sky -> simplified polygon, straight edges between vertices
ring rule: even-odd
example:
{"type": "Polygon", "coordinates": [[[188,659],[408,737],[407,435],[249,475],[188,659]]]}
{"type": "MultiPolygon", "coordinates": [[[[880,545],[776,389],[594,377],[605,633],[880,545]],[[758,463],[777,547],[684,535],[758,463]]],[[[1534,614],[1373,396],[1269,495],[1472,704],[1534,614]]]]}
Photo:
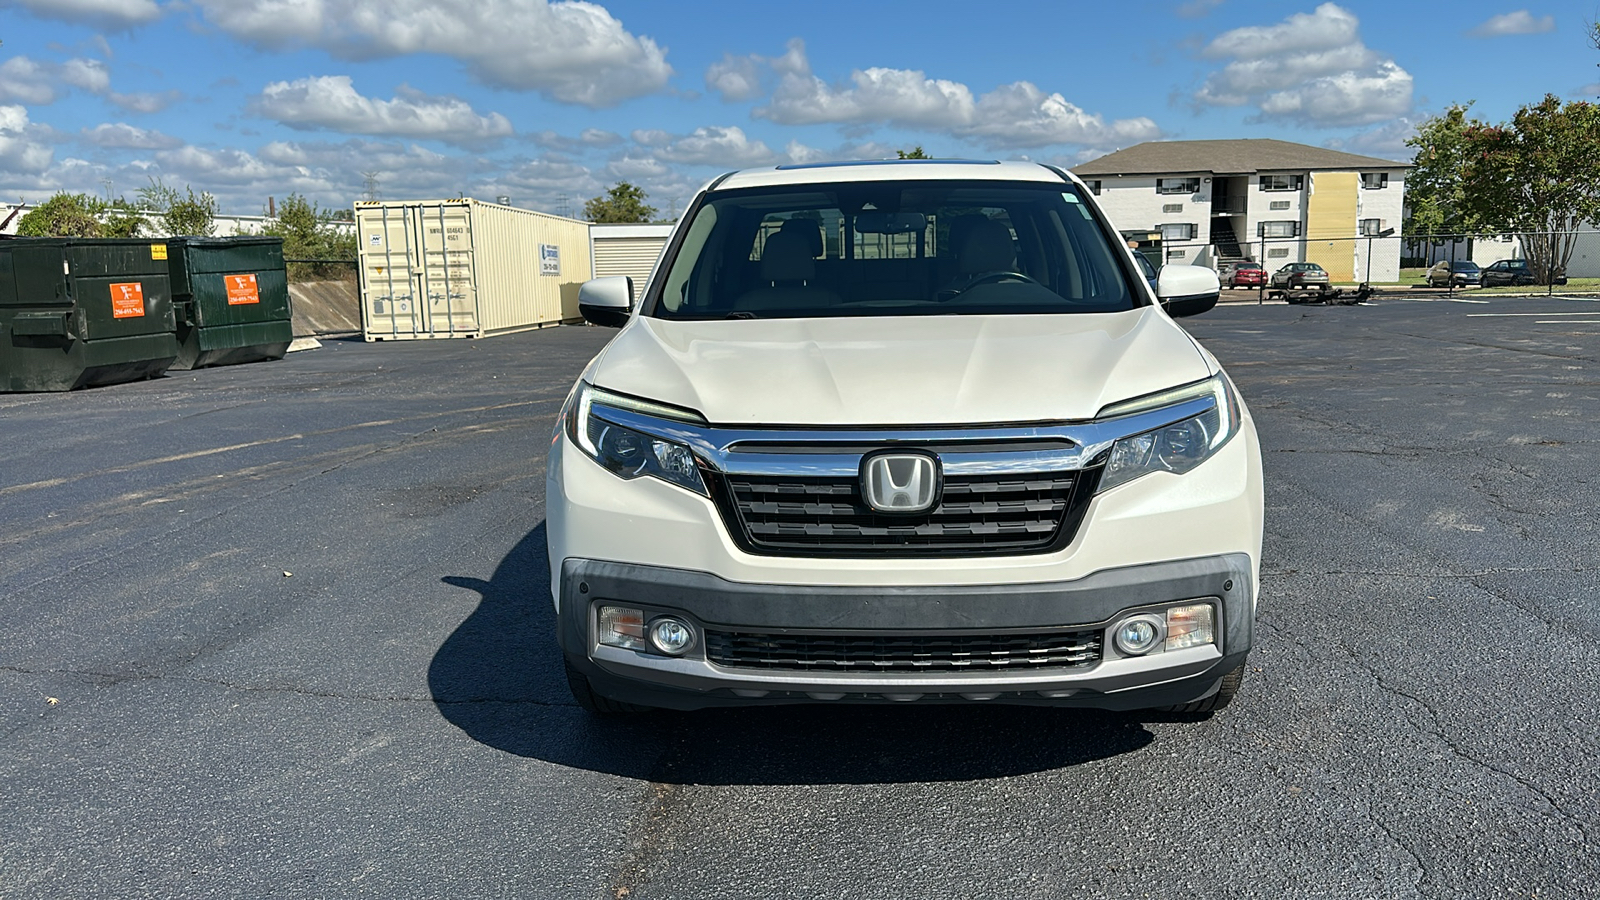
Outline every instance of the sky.
{"type": "Polygon", "coordinates": [[[469,196],[554,212],[580,213],[584,201],[623,179],[644,187],[663,217],[681,209],[704,182],[731,168],[882,156],[919,145],[940,157],[1030,159],[1070,166],[1146,140],[1277,138],[1404,161],[1415,124],[1453,103],[1474,102],[1474,114],[1497,122],[1548,93],[1572,99],[1600,96],[1600,53],[1584,37],[1597,9],[1573,1],[1522,7],[1503,2],[1245,2],[1241,0],[1148,0],[1144,2],[867,3],[813,0],[803,3],[493,0],[0,0],[0,202],[38,201],[61,189],[132,198],[153,180],[215,194],[224,213],[260,214],[270,198],[296,193],[334,209],[372,194],[390,200],[469,196]]]}

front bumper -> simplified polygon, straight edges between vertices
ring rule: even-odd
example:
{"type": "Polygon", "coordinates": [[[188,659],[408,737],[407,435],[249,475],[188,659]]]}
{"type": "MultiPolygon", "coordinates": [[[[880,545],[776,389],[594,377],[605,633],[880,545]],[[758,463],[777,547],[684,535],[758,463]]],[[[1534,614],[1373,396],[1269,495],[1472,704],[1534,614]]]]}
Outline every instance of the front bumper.
{"type": "Polygon", "coordinates": [[[895,587],[770,585],[731,582],[709,573],[584,559],[566,559],[559,575],[562,596],[579,601],[560,604],[558,636],[569,663],[583,673],[597,692],[615,700],[676,709],[796,702],[979,701],[1131,709],[1182,703],[1210,695],[1221,676],[1243,664],[1251,646],[1255,603],[1254,565],[1248,554],[1239,553],[1105,570],[1073,581],[977,586],[925,585],[895,587]],[[966,670],[825,671],[746,668],[713,664],[705,657],[703,639],[680,658],[599,645],[595,638],[596,606],[606,602],[645,609],[648,615],[671,613],[690,621],[698,630],[863,636],[941,636],[1106,629],[1128,612],[1201,599],[1215,604],[1217,643],[1144,656],[1121,656],[1106,639],[1101,660],[1085,667],[966,670]]]}

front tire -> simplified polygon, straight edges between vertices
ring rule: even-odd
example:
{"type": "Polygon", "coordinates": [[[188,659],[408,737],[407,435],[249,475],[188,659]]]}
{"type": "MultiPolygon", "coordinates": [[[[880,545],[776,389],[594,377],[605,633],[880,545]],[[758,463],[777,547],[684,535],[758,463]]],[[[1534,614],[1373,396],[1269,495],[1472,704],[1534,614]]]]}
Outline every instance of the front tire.
{"type": "Polygon", "coordinates": [[[1209,697],[1164,708],[1165,712],[1186,715],[1200,715],[1207,716],[1228,706],[1237,694],[1241,685],[1245,666],[1241,665],[1221,678],[1217,691],[1209,697]]]}

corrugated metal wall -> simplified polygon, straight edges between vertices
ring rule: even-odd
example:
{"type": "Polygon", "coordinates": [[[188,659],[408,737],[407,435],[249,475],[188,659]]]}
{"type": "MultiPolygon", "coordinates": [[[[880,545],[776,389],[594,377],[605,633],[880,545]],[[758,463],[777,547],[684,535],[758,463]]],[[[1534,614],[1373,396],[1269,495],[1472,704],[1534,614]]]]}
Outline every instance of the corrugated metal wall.
{"type": "Polygon", "coordinates": [[[667,242],[667,237],[604,237],[596,235],[593,242],[595,277],[626,276],[633,280],[634,295],[632,299],[637,302],[645,289],[648,279],[667,242]]]}
{"type": "Polygon", "coordinates": [[[1355,278],[1355,252],[1352,237],[1358,233],[1357,220],[1359,175],[1355,172],[1313,172],[1311,177],[1312,184],[1306,207],[1306,261],[1319,263],[1334,282],[1349,282],[1355,278]]]}
{"type": "Polygon", "coordinates": [[[362,324],[366,340],[476,337],[578,320],[577,289],[590,275],[588,224],[547,214],[469,200],[359,203],[355,209],[361,250],[362,324]]]}

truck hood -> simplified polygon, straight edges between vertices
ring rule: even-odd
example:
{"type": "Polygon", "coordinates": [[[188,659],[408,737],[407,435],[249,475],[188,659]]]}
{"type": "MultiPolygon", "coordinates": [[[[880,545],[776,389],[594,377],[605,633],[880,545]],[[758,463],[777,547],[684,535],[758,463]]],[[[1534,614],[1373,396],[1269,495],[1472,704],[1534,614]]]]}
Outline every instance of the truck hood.
{"type": "Polygon", "coordinates": [[[988,424],[1089,419],[1108,404],[1205,378],[1213,370],[1188,335],[1158,310],[1148,307],[1120,313],[1025,316],[960,316],[681,321],[635,316],[598,358],[590,376],[598,387],[697,410],[714,425],[892,426],[988,424]]]}

